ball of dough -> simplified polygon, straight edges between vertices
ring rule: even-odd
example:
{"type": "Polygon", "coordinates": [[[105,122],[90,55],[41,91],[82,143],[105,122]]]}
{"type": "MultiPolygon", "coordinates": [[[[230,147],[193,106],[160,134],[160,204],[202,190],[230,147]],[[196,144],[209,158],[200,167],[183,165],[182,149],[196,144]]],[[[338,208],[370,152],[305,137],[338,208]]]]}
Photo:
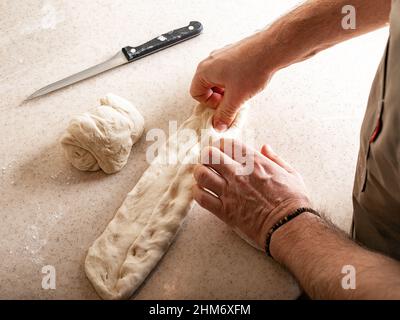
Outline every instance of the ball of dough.
{"type": "Polygon", "coordinates": [[[65,134],[61,137],[61,144],[64,150],[64,154],[74,167],[83,171],[96,171],[101,169],[108,174],[114,173],[122,169],[126,164],[133,144],[139,140],[144,130],[144,119],[137,109],[128,101],[113,94],[107,94],[105,98],[100,99],[101,105],[93,110],[74,117],[70,122],[65,134]]]}

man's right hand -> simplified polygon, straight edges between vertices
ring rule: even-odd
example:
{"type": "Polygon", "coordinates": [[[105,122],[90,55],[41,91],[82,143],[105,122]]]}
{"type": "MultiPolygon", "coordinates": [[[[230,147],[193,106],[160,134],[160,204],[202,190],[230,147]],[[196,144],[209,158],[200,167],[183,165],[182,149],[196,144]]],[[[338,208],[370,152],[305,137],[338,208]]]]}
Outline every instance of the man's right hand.
{"type": "Polygon", "coordinates": [[[226,130],[232,123],[238,110],[243,103],[255,95],[263,89],[273,74],[273,68],[269,67],[266,60],[266,46],[260,33],[255,34],[236,43],[212,52],[209,57],[202,61],[198,66],[192,82],[190,92],[193,98],[211,108],[217,109],[213,120],[213,124],[216,129],[220,131],[226,130]]]}
{"type": "Polygon", "coordinates": [[[347,0],[328,1],[324,0],[310,0],[279,19],[266,29],[234,44],[211,53],[209,57],[199,64],[191,85],[190,92],[194,99],[216,109],[213,124],[217,130],[222,131],[231,125],[240,106],[263,89],[275,72],[294,63],[307,59],[320,51],[343,41],[376,29],[385,25],[388,21],[391,4],[390,0],[379,1],[373,0],[354,0],[353,4],[357,11],[357,29],[343,30],[342,23],[343,15],[340,10],[348,4],[347,0]]]}

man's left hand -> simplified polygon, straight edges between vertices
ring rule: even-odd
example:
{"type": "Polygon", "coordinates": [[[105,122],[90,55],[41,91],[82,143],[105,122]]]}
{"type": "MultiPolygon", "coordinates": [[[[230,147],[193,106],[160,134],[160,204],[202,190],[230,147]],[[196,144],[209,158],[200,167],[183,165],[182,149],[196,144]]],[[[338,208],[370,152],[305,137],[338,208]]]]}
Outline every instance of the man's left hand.
{"type": "Polygon", "coordinates": [[[230,226],[238,229],[243,233],[260,248],[264,249],[267,234],[271,227],[283,218],[300,207],[309,207],[310,203],[304,182],[300,174],[296,171],[285,161],[274,152],[270,146],[264,145],[259,152],[234,140],[222,140],[219,147],[208,147],[203,150],[202,157],[203,164],[196,166],[194,176],[197,183],[194,187],[194,199],[203,207],[211,212],[230,226]],[[238,175],[244,165],[242,159],[254,161],[252,173],[246,175],[238,175]],[[223,150],[232,150],[230,156],[223,150]],[[234,154],[241,154],[240,160],[234,154]]]}

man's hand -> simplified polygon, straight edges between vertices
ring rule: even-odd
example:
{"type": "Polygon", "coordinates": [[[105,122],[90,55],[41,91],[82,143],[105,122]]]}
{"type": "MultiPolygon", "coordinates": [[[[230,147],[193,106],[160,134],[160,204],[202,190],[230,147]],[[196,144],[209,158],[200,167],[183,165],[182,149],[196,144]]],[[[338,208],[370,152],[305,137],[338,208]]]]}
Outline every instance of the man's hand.
{"type": "Polygon", "coordinates": [[[261,149],[261,153],[234,140],[221,140],[220,148],[210,147],[203,150],[202,159],[208,165],[199,165],[195,168],[194,175],[197,183],[194,187],[194,198],[201,206],[210,211],[233,228],[237,228],[242,232],[260,248],[264,250],[267,231],[282,218],[299,208],[310,206],[305,185],[300,175],[268,146],[264,145],[261,149]],[[229,154],[246,154],[247,161],[254,161],[254,170],[248,175],[236,175],[242,165],[237,158],[228,156],[223,150],[234,150],[229,154]],[[206,190],[211,190],[214,195],[206,190]]]}
{"type": "Polygon", "coordinates": [[[273,73],[268,66],[263,66],[267,63],[265,57],[266,53],[265,46],[262,42],[259,34],[256,34],[237,43],[212,52],[209,57],[202,61],[198,66],[192,82],[190,92],[194,99],[212,108],[217,109],[213,120],[213,124],[216,129],[220,131],[226,130],[232,123],[238,110],[243,103],[255,95],[263,89],[273,73]]]}
{"type": "Polygon", "coordinates": [[[308,58],[325,49],[343,41],[376,29],[385,25],[388,20],[391,0],[355,0],[351,3],[357,10],[357,29],[343,30],[342,23],[343,15],[340,10],[348,4],[348,0],[327,1],[323,0],[308,0],[302,5],[279,19],[269,27],[239,42],[211,53],[209,57],[199,64],[191,85],[190,92],[193,98],[217,110],[214,117],[214,127],[220,131],[224,131],[232,122],[240,106],[263,89],[274,74],[279,70],[290,65],[308,58]]]}

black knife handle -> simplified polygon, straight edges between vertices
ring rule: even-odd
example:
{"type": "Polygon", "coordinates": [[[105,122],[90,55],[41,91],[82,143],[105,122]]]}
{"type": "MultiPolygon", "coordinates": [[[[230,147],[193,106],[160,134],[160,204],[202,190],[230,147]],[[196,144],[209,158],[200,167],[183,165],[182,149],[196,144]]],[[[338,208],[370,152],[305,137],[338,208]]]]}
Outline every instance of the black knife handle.
{"type": "Polygon", "coordinates": [[[141,45],[136,47],[126,46],[122,50],[128,61],[131,62],[138,59],[169,47],[194,37],[200,34],[203,28],[202,23],[195,21],[191,21],[189,25],[182,28],[177,29],[161,35],[141,45]]]}

